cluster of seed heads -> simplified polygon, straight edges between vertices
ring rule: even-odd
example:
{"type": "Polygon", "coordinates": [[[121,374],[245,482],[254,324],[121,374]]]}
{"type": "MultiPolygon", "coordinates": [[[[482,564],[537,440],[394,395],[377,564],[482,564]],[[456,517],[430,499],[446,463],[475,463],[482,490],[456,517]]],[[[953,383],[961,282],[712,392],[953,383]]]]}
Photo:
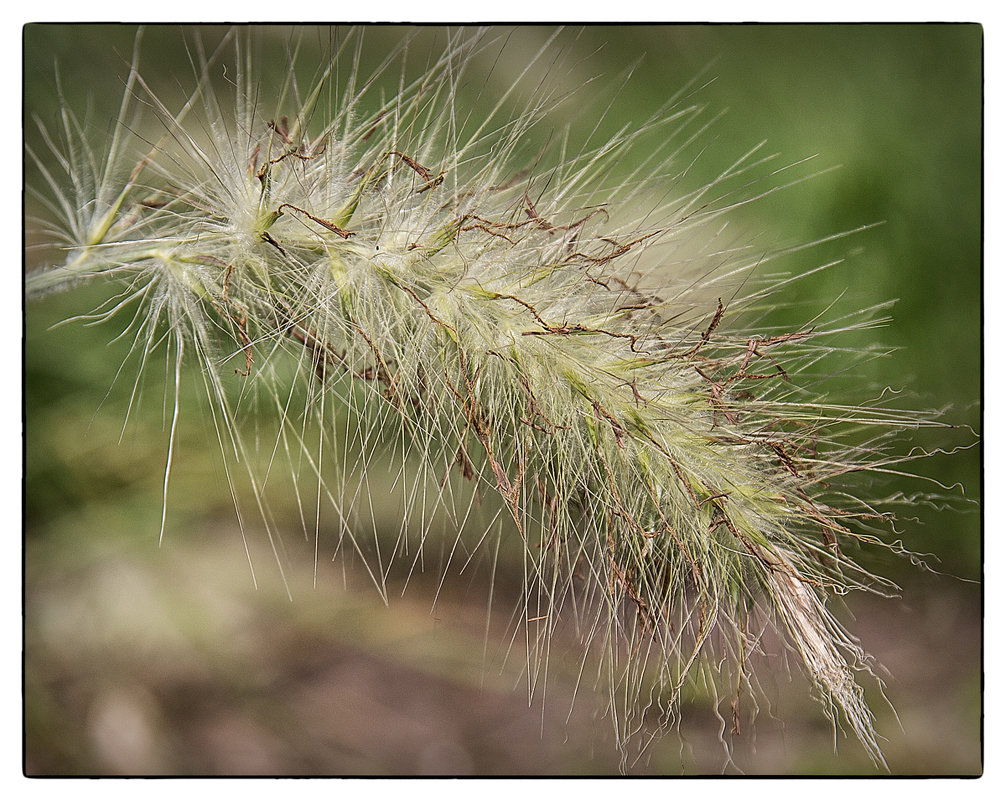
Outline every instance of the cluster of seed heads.
{"type": "MultiPolygon", "coordinates": [[[[429,492],[462,526],[467,512],[451,487],[462,481],[495,498],[499,512],[488,527],[519,546],[526,583],[519,609],[530,661],[542,667],[553,632],[573,627],[589,654],[600,654],[618,739],[625,744],[655,717],[667,725],[689,677],[705,670],[730,701],[735,729],[752,679],[748,662],[767,626],[779,633],[802,662],[829,715],[883,764],[871,713],[855,676],[869,660],[827,609],[828,599],[854,588],[887,588],[846,556],[847,544],[878,541],[872,526],[886,516],[863,499],[843,496],[845,476],[889,464],[884,439],[926,419],[879,406],[835,406],[801,383],[842,332],[874,321],[809,322],[794,330],[748,328],[751,318],[785,292],[786,282],[757,282],[757,257],[726,239],[724,215],[781,183],[754,150],[711,181],[688,191],[688,166],[676,158],[693,135],[700,110],[683,91],[646,123],[592,146],[557,135],[548,149],[532,145],[558,99],[542,89],[516,114],[507,90],[487,112],[467,114],[462,88],[501,45],[489,31],[454,33],[418,79],[401,78],[389,99],[371,99],[393,56],[366,81],[357,74],[361,37],[349,37],[303,93],[293,70],[271,103],[263,98],[240,33],[228,34],[213,53],[196,46],[197,85],[185,104],[170,111],[132,62],[116,126],[100,155],[88,147],[85,129],[65,106],[56,133],[42,127],[47,152],[30,152],[43,181],[36,198],[51,212],[43,230],[66,251],[64,262],[27,277],[29,295],[100,277],[119,287],[96,318],[131,315],[126,331],[143,364],[165,349],[178,382],[183,360],[198,363],[221,444],[237,464],[253,465],[252,450],[289,453],[352,544],[354,515],[341,488],[360,465],[335,463],[348,438],[364,452],[382,438],[404,443],[397,458],[420,464],[410,495],[418,517],[429,492]],[[270,400],[281,434],[265,444],[244,438],[243,401],[254,389],[270,400]],[[325,431],[326,410],[348,408],[352,425],[325,431]],[[141,135],[143,113],[158,119],[160,136],[141,135]],[[308,435],[311,419],[323,427],[320,440],[308,435]],[[294,363],[300,380],[280,368],[294,363]],[[220,68],[232,48],[233,68],[220,68]]],[[[248,470],[265,528],[274,536],[260,477],[248,470]]],[[[164,493],[179,414],[177,385],[164,493]]],[[[386,574],[370,565],[379,590],[386,574]]]]}

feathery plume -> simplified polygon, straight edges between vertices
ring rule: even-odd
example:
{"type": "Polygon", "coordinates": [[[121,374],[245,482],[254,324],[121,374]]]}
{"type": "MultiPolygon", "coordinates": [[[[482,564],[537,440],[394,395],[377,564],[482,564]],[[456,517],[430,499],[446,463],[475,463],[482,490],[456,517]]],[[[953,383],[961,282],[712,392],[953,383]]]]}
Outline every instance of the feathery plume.
{"type": "Polygon", "coordinates": [[[408,558],[416,565],[432,534],[427,504],[432,497],[462,529],[476,493],[495,510],[476,545],[495,532],[519,551],[526,588],[518,607],[529,665],[529,692],[548,663],[550,638],[561,626],[574,626],[587,653],[602,653],[617,735],[623,746],[646,729],[652,706],[669,722],[689,676],[726,656],[734,711],[761,631],[771,625],[790,644],[836,724],[850,729],[879,766],[885,763],[857,672],[868,673],[868,658],[828,609],[828,599],[853,589],[892,591],[847,555],[849,543],[882,544],[874,528],[887,513],[844,491],[846,477],[898,463],[886,443],[905,429],[935,425],[928,415],[875,404],[842,407],[821,396],[814,368],[845,333],[876,324],[876,308],[848,320],[815,319],[792,331],[758,326],[767,305],[784,301],[787,279],[760,278],[771,255],[753,254],[729,234],[725,220],[735,208],[785,186],[795,165],[775,169],[756,147],[704,185],[688,188],[690,152],[708,125],[688,86],[643,124],[605,139],[549,129],[550,114],[567,98],[552,36],[509,89],[489,82],[485,71],[506,45],[491,31],[452,31],[418,77],[408,73],[408,43],[364,76],[365,30],[346,35],[309,85],[291,68],[280,86],[265,87],[243,32],[232,31],[210,52],[194,41],[195,88],[181,106],[169,106],[140,70],[139,36],[115,125],[99,153],[66,104],[55,132],[42,127],[43,152],[28,150],[43,184],[29,189],[49,215],[42,228],[66,253],[61,263],[26,276],[28,298],[102,278],[119,288],[93,319],[123,318],[143,367],[164,351],[174,383],[164,487],[167,512],[183,362],[198,364],[232,486],[243,469],[270,540],[278,536],[257,464],[288,456],[295,483],[338,516],[341,548],[363,558],[379,592],[386,592],[387,566],[357,534],[353,506],[366,501],[354,486],[377,444],[391,442],[420,531],[408,558]],[[246,416],[252,413],[273,415],[279,431],[269,442],[247,435],[246,416]],[[529,85],[534,90],[521,108],[516,97],[529,85]]]}

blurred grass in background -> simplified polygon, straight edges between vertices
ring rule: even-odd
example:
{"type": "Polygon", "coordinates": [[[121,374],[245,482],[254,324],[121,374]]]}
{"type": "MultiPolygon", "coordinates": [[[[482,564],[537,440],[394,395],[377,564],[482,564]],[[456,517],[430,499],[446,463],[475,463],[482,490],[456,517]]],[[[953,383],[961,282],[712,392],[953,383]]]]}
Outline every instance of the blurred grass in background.
{"type": "MultiPolygon", "coordinates": [[[[25,351],[26,769],[30,774],[161,773],[610,773],[618,769],[605,720],[592,720],[591,688],[582,686],[567,725],[573,682],[559,655],[543,708],[527,708],[518,652],[500,669],[519,574],[501,562],[491,584],[492,552],[446,584],[431,614],[439,561],[386,608],[360,574],[328,559],[336,545],[322,539],[316,580],[313,543],[304,539],[294,499],[275,514],[290,521],[282,539],[293,601],[289,601],[263,537],[248,536],[259,586],[254,589],[210,425],[187,415],[180,430],[164,545],[156,546],[166,437],[159,375],[147,373],[142,406],[122,428],[136,365],[114,378],[128,349],[111,326],[51,325],[99,305],[103,288],[96,286],[27,305],[25,351]]],[[[568,30],[561,40],[585,55],[582,78],[617,75],[641,56],[632,79],[617,95],[601,128],[641,125],[666,98],[696,76],[710,118],[725,107],[687,181],[698,187],[763,139],[782,164],[817,155],[812,169],[838,168],[743,208],[732,218],[758,248],[796,245],[877,222],[881,225],[796,255],[788,265],[795,271],[845,257],[844,264],[792,285],[773,322],[799,324],[833,303],[830,318],[897,298],[891,325],[871,335],[893,351],[832,382],[837,402],[856,403],[888,385],[903,392],[905,407],[947,407],[946,420],[980,431],[982,30],[972,25],[713,26],[592,27],[568,30]]],[[[899,527],[907,548],[930,555],[938,576],[883,556],[870,566],[905,586],[903,599],[850,598],[851,629],[891,673],[885,680],[902,725],[879,701],[880,727],[893,773],[970,774],[980,771],[980,590],[979,506],[954,503],[951,508],[923,506],[899,527]]],[[[770,699],[753,727],[734,738],[735,764],[727,765],[708,699],[685,705],[681,732],[654,746],[640,772],[869,773],[873,769],[854,744],[833,737],[800,676],[762,676],[770,699]]],[[[58,114],[52,67],[58,63],[65,95],[78,111],[87,105],[96,143],[115,112],[135,34],[130,26],[29,26],[25,32],[26,138],[38,149],[32,115],[51,125],[58,114]]],[[[185,47],[194,31],[154,25],[145,32],[140,69],[155,86],[184,100],[192,75],[185,47]]],[[[918,470],[980,502],[980,450],[974,449],[917,463],[918,470]]],[[[493,87],[502,92],[552,30],[536,27],[508,30],[510,61],[497,65],[493,87]]],[[[276,58],[275,75],[282,76],[287,28],[262,31],[262,58],[276,58]]],[[[378,63],[403,30],[390,25],[371,30],[367,62],[378,63]]],[[[423,44],[443,44],[442,31],[427,29],[410,48],[410,61],[423,65],[423,44]]],[[[376,515],[393,537],[397,531],[396,505],[391,500],[376,515]]],[[[946,432],[920,445],[950,448],[973,440],[946,432]]],[[[894,479],[870,494],[926,489],[894,479]]],[[[325,28],[303,38],[324,53],[331,35],[325,28]]],[[[202,26],[198,32],[209,43],[222,31],[202,26]]],[[[596,122],[572,111],[573,128],[596,122]]],[[[375,491],[390,480],[374,474],[375,491]]],[[[26,268],[40,264],[30,248],[26,268]]]]}

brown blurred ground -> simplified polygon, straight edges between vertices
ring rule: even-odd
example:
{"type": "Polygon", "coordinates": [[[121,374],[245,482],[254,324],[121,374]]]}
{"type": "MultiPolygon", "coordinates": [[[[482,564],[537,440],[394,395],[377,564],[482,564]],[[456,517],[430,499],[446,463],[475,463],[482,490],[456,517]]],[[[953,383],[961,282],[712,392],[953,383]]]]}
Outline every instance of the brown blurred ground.
{"type": "MultiPolygon", "coordinates": [[[[259,589],[252,586],[237,531],[223,523],[158,548],[149,536],[128,541],[91,531],[73,547],[53,548],[29,539],[27,555],[26,640],[26,772],[31,775],[126,774],[242,775],[615,774],[619,768],[607,720],[593,720],[595,698],[583,687],[570,715],[572,684],[561,668],[548,686],[545,705],[528,706],[519,648],[500,672],[504,634],[498,625],[485,635],[486,602],[460,585],[447,585],[435,610],[429,610],[434,588],[419,576],[405,595],[384,606],[374,590],[355,581],[345,590],[339,566],[322,559],[316,587],[307,543],[290,573],[291,602],[274,570],[259,569],[259,589]]],[[[973,774],[980,771],[977,594],[965,586],[926,598],[936,581],[921,579],[904,601],[867,600],[856,604],[862,641],[890,671],[887,694],[899,710],[902,732],[890,710],[877,707],[893,774],[973,774]]],[[[655,745],[632,773],[872,774],[874,770],[855,743],[840,739],[835,752],[830,727],[810,698],[803,679],[780,672],[761,676],[771,702],[733,744],[733,764],[727,764],[716,717],[706,701],[684,706],[682,728],[655,745]]],[[[571,643],[556,643],[556,665],[571,643]]]]}

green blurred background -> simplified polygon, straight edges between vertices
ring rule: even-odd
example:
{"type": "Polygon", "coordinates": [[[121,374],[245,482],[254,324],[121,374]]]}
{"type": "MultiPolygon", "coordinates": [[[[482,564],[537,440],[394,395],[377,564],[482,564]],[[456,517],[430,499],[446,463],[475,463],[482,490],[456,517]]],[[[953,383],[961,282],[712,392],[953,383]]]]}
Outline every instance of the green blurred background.
{"type": "MultiPolygon", "coordinates": [[[[109,326],[52,325],[98,306],[105,290],[97,286],[27,304],[25,324],[25,770],[31,774],[179,773],[222,774],[612,773],[617,769],[606,720],[594,720],[591,692],[583,687],[569,716],[572,681],[560,658],[544,704],[528,707],[517,658],[501,664],[509,606],[500,600],[487,624],[487,597],[517,590],[503,565],[492,588],[485,565],[447,581],[433,610],[437,574],[414,577],[408,592],[384,605],[360,573],[329,560],[335,544],[322,540],[316,577],[313,544],[299,531],[294,503],[282,542],[291,602],[263,537],[248,536],[258,583],[255,588],[209,425],[191,417],[180,430],[166,534],[158,548],[161,480],[167,440],[158,372],[146,375],[144,402],[123,426],[136,365],[115,377],[128,348],[109,326]]],[[[887,385],[903,390],[906,407],[946,408],[946,420],[981,432],[982,30],[976,25],[698,25],[569,28],[553,46],[569,48],[582,75],[616,76],[638,60],[632,80],[614,98],[601,132],[639,123],[689,80],[710,81],[696,96],[718,119],[688,180],[697,186],[764,139],[783,164],[816,155],[811,170],[840,167],[739,210],[734,223],[767,247],[794,245],[873,223],[885,224],[818,247],[787,265],[796,270],[844,257],[843,265],[792,285],[785,309],[822,309],[837,299],[834,316],[897,298],[891,325],[870,335],[893,352],[862,364],[834,386],[835,400],[855,403],[887,385]]],[[[880,702],[877,715],[893,773],[974,774],[980,770],[980,448],[918,463],[917,468],[946,486],[962,484],[972,502],[920,506],[900,526],[907,548],[930,555],[934,573],[885,557],[870,564],[905,587],[901,599],[850,598],[843,616],[881,665],[896,716],[880,702]]],[[[734,762],[727,763],[708,699],[684,705],[682,731],[655,745],[635,773],[870,773],[873,769],[854,742],[834,738],[800,675],[769,675],[759,722],[734,738],[734,762]]],[[[28,26],[25,30],[26,140],[38,149],[33,116],[51,126],[59,112],[52,73],[58,64],[65,96],[87,116],[98,145],[117,106],[135,31],[130,26],[28,26]]],[[[144,33],[141,64],[148,79],[179,99],[192,80],[187,54],[194,30],[155,25],[144,33]]],[[[500,29],[509,42],[492,88],[499,91],[551,34],[551,28],[500,29]]],[[[290,28],[259,30],[262,62],[282,73],[290,28]]],[[[367,59],[377,63],[404,30],[388,25],[368,31],[367,59]]],[[[931,435],[920,445],[949,449],[975,441],[965,428],[931,435]]],[[[430,28],[409,48],[412,61],[423,64],[422,46],[443,46],[443,31],[430,28]]],[[[46,252],[29,229],[26,269],[38,267],[46,252]]],[[[326,50],[332,32],[307,30],[303,46],[326,50]]],[[[559,125],[595,125],[575,108],[559,125]]],[[[377,518],[395,534],[395,506],[377,518]]],[[[871,490],[882,496],[903,487],[894,482],[871,490]]],[[[204,27],[198,33],[210,43],[221,31],[204,27]]]]}

